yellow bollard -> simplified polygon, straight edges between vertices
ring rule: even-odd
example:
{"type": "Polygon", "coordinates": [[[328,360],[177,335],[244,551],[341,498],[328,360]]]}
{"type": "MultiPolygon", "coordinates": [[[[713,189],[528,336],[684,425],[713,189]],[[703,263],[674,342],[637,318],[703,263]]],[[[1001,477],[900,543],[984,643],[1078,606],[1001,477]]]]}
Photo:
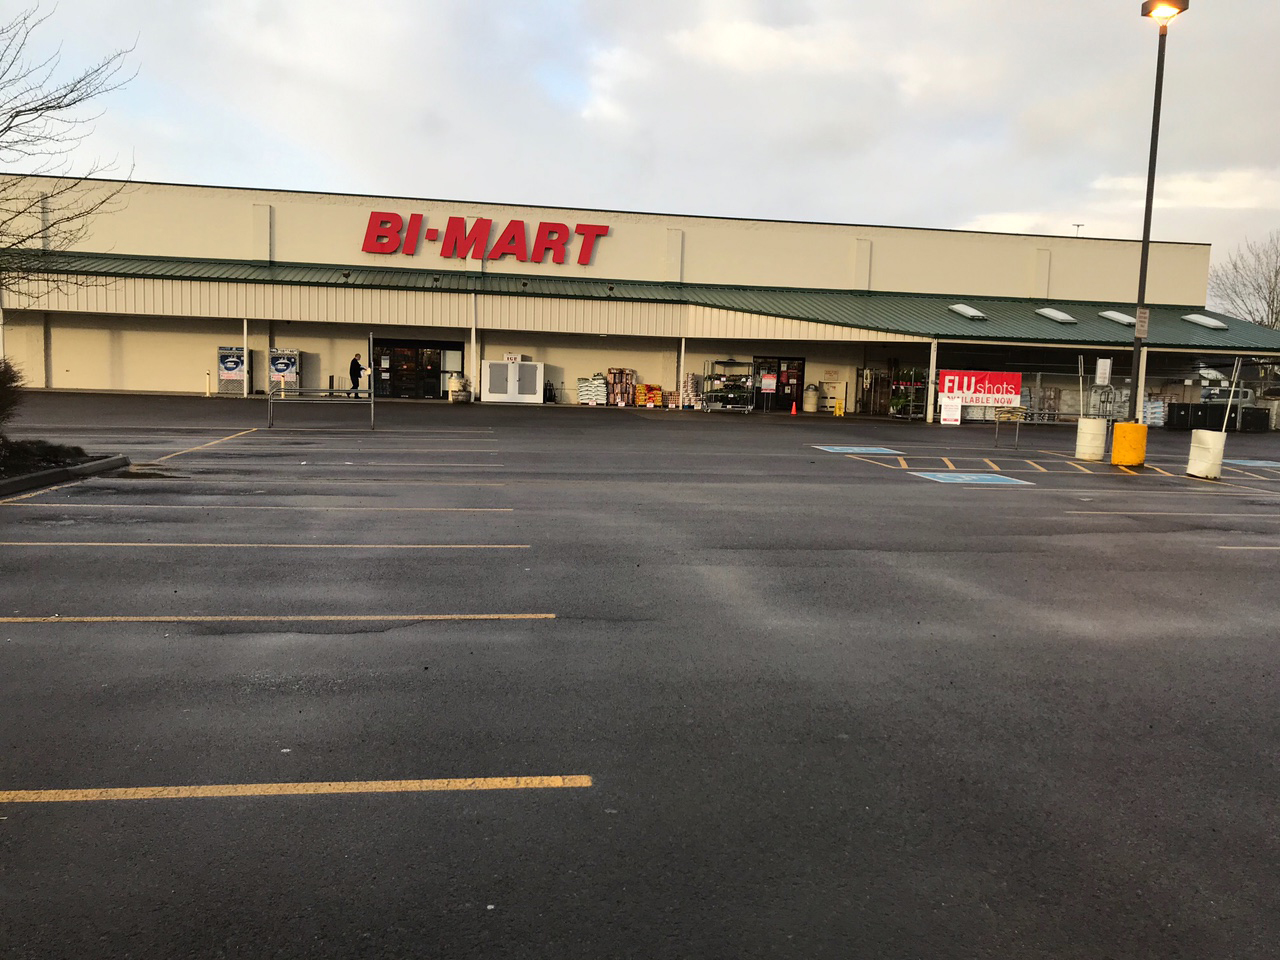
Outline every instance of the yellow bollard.
{"type": "Polygon", "coordinates": [[[1134,423],[1115,423],[1113,432],[1111,463],[1116,466],[1139,467],[1144,465],[1148,428],[1146,424],[1134,423]]]}

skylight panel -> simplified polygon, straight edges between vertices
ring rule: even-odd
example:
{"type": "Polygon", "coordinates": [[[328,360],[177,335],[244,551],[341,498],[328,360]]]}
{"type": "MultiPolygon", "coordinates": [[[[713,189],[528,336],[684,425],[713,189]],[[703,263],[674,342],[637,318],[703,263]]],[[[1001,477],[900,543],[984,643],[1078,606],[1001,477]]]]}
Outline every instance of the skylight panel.
{"type": "Polygon", "coordinates": [[[1117,323],[1129,326],[1136,326],[1136,318],[1130,316],[1118,311],[1108,310],[1099,312],[1099,316],[1117,323]]]}
{"type": "Polygon", "coordinates": [[[1078,321],[1069,314],[1064,311],[1054,308],[1046,307],[1036,309],[1035,313],[1041,316],[1062,324],[1074,324],[1078,321]]]}
{"type": "Polygon", "coordinates": [[[971,320],[986,320],[987,316],[979,310],[963,303],[950,305],[948,309],[953,312],[971,320]]]}
{"type": "Polygon", "coordinates": [[[1206,328],[1217,330],[1224,330],[1228,329],[1228,325],[1224,322],[1215,318],[1200,314],[1191,314],[1189,315],[1184,315],[1182,319],[1206,328]]]}

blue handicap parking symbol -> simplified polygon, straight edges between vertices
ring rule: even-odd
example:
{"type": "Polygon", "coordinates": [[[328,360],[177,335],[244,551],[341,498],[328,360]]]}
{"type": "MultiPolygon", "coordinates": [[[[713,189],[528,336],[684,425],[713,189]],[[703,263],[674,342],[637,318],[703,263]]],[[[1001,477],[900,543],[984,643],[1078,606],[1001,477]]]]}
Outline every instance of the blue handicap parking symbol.
{"type": "Polygon", "coordinates": [[[929,472],[910,472],[915,476],[943,483],[986,484],[1011,484],[1034,485],[1032,482],[1015,478],[1004,474],[994,473],[929,472]]]}
{"type": "Polygon", "coordinates": [[[1239,466],[1262,467],[1280,468],[1280,462],[1267,460],[1231,459],[1224,459],[1223,463],[1239,466]]]}
{"type": "Polygon", "coordinates": [[[862,446],[833,446],[815,445],[815,448],[828,452],[846,454],[877,454],[902,455],[901,451],[884,447],[862,446]]]}

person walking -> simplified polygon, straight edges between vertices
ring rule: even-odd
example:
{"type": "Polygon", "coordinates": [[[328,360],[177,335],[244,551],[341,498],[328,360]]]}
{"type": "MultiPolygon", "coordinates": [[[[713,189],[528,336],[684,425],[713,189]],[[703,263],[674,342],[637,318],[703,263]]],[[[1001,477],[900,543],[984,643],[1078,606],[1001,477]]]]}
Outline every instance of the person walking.
{"type": "Polygon", "coordinates": [[[360,354],[356,353],[353,358],[350,365],[349,373],[351,381],[351,389],[348,393],[348,396],[354,396],[359,391],[361,380],[364,374],[368,369],[362,363],[360,354]]]}

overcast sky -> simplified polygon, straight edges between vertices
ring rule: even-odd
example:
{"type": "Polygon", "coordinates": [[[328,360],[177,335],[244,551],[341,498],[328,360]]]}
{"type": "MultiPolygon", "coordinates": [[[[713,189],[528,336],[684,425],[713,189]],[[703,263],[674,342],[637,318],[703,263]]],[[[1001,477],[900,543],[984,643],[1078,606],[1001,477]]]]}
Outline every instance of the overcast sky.
{"type": "MultiPolygon", "coordinates": [[[[109,98],[78,159],[115,158],[116,170],[144,180],[742,217],[1061,234],[1139,238],[1157,48],[1157,25],[1140,17],[1140,0],[512,0],[494,3],[432,0],[238,0],[59,0],[50,18],[37,36],[42,49],[61,44],[64,67],[85,66],[113,48],[134,45],[135,80],[109,98]]],[[[1170,28],[1154,239],[1211,242],[1218,261],[1241,241],[1280,228],[1280,5],[1270,0],[1197,0],[1170,28]]]]}

